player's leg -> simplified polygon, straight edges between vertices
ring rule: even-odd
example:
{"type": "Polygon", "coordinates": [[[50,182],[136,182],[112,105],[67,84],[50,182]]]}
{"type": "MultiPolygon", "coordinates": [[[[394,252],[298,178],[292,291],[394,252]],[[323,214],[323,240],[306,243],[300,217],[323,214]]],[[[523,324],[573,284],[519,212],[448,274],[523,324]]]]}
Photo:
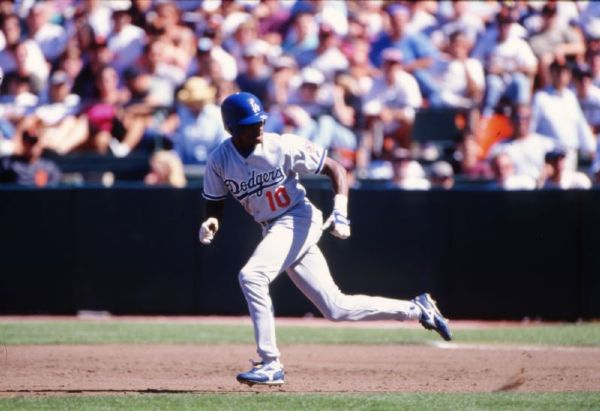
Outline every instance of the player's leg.
{"type": "Polygon", "coordinates": [[[326,318],[335,321],[382,320],[395,320],[418,319],[420,315],[420,308],[412,302],[381,297],[362,295],[344,295],[335,283],[330,273],[327,262],[317,245],[313,245],[304,256],[287,270],[288,275],[295,284],[317,307],[326,318]]]}
{"type": "MultiPolygon", "coordinates": [[[[237,378],[247,379],[242,382],[248,382],[247,377],[256,374],[266,373],[268,370],[281,368],[279,361],[280,354],[276,342],[273,308],[269,290],[270,283],[276,278],[278,274],[300,257],[310,245],[317,242],[320,234],[313,224],[299,224],[297,217],[285,216],[277,221],[267,232],[263,239],[239,274],[239,281],[244,295],[248,304],[250,315],[253,322],[257,351],[262,361],[259,369],[253,369],[248,373],[240,374],[237,378]]],[[[279,381],[283,382],[283,373],[279,381]]],[[[274,383],[270,380],[263,383],[274,383]]]]}
{"type": "Polygon", "coordinates": [[[419,320],[426,328],[436,330],[447,340],[451,338],[447,323],[427,293],[410,301],[363,295],[346,295],[339,290],[331,275],[326,261],[318,246],[314,244],[303,257],[286,271],[296,285],[317,307],[326,318],[336,321],[381,320],[391,319],[400,320],[419,320]]]}

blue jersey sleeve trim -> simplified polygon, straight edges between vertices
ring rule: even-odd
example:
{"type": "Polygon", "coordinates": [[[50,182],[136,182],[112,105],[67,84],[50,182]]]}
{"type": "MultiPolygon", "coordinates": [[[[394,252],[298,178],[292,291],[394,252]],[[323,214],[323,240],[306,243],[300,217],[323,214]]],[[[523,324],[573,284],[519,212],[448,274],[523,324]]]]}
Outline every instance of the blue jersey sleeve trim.
{"type": "Polygon", "coordinates": [[[322,170],[325,160],[325,159],[327,156],[328,151],[325,149],[321,158],[318,166],[316,172],[315,170],[315,174],[320,174],[322,170]]]}
{"type": "Polygon", "coordinates": [[[208,194],[203,191],[202,193],[202,197],[208,200],[216,201],[223,200],[226,198],[226,194],[225,196],[215,196],[208,194]]]}

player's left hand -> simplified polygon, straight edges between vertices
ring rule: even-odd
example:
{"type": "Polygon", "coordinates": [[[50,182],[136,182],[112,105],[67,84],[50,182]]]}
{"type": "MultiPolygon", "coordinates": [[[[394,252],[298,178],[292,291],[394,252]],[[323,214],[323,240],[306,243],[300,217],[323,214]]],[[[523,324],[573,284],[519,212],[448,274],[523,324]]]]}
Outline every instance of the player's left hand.
{"type": "Polygon", "coordinates": [[[331,234],[341,239],[346,239],[351,236],[350,221],[343,213],[338,210],[334,209],[332,213],[323,225],[323,230],[330,229],[331,234]]]}

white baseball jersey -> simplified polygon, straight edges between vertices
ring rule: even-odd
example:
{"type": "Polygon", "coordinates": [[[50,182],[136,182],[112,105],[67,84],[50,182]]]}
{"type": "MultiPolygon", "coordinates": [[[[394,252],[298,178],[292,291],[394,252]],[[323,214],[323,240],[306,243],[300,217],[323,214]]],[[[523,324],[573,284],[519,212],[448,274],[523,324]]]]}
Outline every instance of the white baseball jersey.
{"type": "Polygon", "coordinates": [[[298,174],[314,173],[319,174],[322,168],[327,154],[325,149],[303,138],[289,134],[280,135],[272,133],[264,133],[262,140],[248,157],[244,158],[235,148],[231,139],[225,141],[211,153],[205,171],[203,197],[209,200],[223,200],[229,191],[242,205],[245,209],[259,223],[270,222],[305,200],[306,191],[299,181],[298,174]]]}

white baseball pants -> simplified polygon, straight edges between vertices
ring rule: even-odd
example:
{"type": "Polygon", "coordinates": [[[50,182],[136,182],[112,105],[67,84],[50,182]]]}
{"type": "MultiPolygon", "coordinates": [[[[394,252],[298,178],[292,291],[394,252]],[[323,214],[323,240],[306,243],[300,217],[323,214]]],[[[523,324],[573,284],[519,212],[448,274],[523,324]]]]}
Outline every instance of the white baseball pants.
{"type": "Polygon", "coordinates": [[[413,302],[365,295],[346,295],[341,292],[332,278],[326,261],[317,244],[322,232],[322,213],[308,202],[295,208],[263,229],[263,239],[239,274],[240,285],[248,304],[253,323],[258,355],[265,361],[278,359],[280,355],[276,342],[273,307],[268,285],[284,270],[294,283],[315,305],[325,318],[336,321],[381,320],[395,320],[418,319],[421,311],[413,302]]]}

